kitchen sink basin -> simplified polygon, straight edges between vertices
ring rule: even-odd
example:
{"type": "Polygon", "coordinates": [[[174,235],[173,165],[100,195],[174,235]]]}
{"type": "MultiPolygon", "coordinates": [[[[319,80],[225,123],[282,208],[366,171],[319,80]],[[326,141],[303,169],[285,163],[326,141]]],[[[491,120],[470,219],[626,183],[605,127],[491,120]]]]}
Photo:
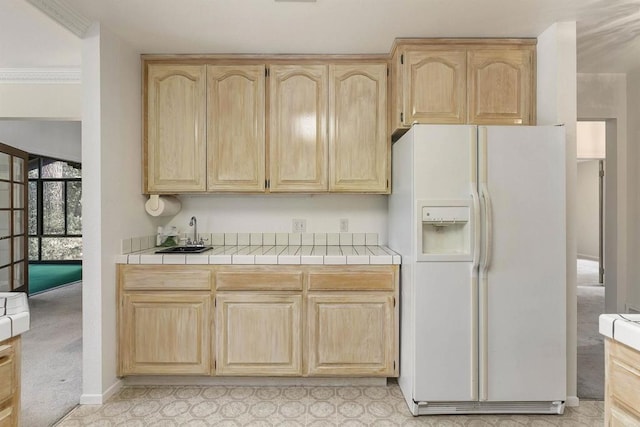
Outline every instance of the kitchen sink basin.
{"type": "Polygon", "coordinates": [[[159,250],[154,253],[167,254],[176,254],[197,253],[201,253],[212,249],[212,246],[173,246],[175,247],[170,247],[160,250],[159,250]]]}

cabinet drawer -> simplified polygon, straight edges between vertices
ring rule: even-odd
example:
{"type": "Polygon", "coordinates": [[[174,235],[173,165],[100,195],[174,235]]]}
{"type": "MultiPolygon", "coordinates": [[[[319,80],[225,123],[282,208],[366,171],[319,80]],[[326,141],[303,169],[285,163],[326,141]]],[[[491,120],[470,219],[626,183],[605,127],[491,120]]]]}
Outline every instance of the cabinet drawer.
{"type": "Polygon", "coordinates": [[[129,290],[211,290],[211,270],[207,268],[200,268],[192,266],[140,265],[132,266],[124,265],[120,267],[120,280],[122,289],[129,290]]]}
{"type": "Polygon", "coordinates": [[[309,290],[314,291],[343,291],[370,290],[393,291],[395,288],[395,268],[391,266],[370,267],[369,266],[360,268],[355,267],[343,268],[344,267],[330,268],[326,267],[316,270],[309,271],[309,290]]]}
{"type": "Polygon", "coordinates": [[[266,267],[258,269],[239,269],[235,266],[233,270],[224,270],[216,271],[215,276],[215,286],[217,290],[262,290],[266,291],[277,290],[290,290],[288,291],[302,290],[302,286],[303,274],[301,270],[291,270],[287,271],[281,267],[274,268],[266,267]]]}
{"type": "Polygon", "coordinates": [[[2,345],[0,348],[0,403],[12,397],[13,392],[16,385],[15,383],[16,379],[14,378],[15,366],[14,351],[12,345],[2,345]]]}

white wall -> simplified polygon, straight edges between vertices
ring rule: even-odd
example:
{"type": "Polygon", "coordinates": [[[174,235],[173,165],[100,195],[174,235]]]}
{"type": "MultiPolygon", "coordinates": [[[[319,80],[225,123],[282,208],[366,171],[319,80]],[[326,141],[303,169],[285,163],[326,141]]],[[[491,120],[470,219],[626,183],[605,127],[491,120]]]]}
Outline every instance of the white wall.
{"type": "Polygon", "coordinates": [[[628,184],[631,178],[627,172],[635,168],[628,165],[631,158],[628,152],[627,133],[627,77],[623,74],[578,74],[578,118],[585,120],[605,120],[607,124],[607,137],[605,179],[605,242],[604,257],[605,279],[605,312],[610,313],[623,312],[627,293],[628,273],[627,262],[629,250],[628,227],[629,192],[638,186],[628,184]]]}
{"type": "Polygon", "coordinates": [[[32,154],[36,154],[59,159],[77,162],[81,162],[81,123],[77,121],[56,121],[34,120],[0,120],[0,142],[15,147],[32,154]]]}
{"type": "Polygon", "coordinates": [[[158,225],[173,225],[183,232],[188,232],[192,229],[188,225],[191,216],[196,215],[198,222],[198,231],[205,232],[292,232],[292,218],[306,219],[306,232],[339,232],[339,220],[346,217],[349,221],[349,232],[373,232],[379,234],[379,242],[385,244],[387,240],[387,196],[379,195],[327,195],[250,195],[180,196],[182,211],[167,223],[158,222],[158,225]]]}
{"type": "Polygon", "coordinates": [[[627,111],[630,118],[628,126],[628,153],[629,163],[628,167],[629,191],[629,202],[630,210],[628,218],[634,218],[628,224],[629,246],[629,258],[630,262],[628,274],[628,285],[626,297],[625,312],[630,308],[640,311],[640,263],[638,262],[640,251],[640,225],[637,220],[640,214],[640,185],[638,185],[640,174],[638,167],[640,163],[640,68],[627,74],[627,111]]]}
{"type": "Polygon", "coordinates": [[[63,84],[20,84],[0,83],[0,117],[7,118],[53,118],[67,120],[79,120],[82,114],[82,85],[69,83],[63,84]]]}
{"type": "Polygon", "coordinates": [[[599,160],[588,160],[586,161],[579,161],[577,167],[577,207],[576,211],[577,215],[576,225],[577,233],[577,253],[579,258],[595,260],[599,260],[599,160]]]}
{"type": "Polygon", "coordinates": [[[83,390],[81,398],[82,404],[101,403],[114,391],[119,383],[116,377],[116,304],[115,291],[116,281],[114,257],[120,252],[120,240],[133,235],[154,234],[153,223],[143,210],[144,198],[141,194],[141,141],[141,98],[140,59],[138,53],[107,29],[95,22],[83,42],[83,106],[82,129],[83,195],[83,390]]]}
{"type": "Polygon", "coordinates": [[[548,125],[564,123],[566,131],[566,188],[567,204],[566,208],[567,222],[567,266],[566,289],[567,321],[566,325],[567,347],[567,405],[578,405],[577,390],[577,310],[576,287],[576,269],[577,247],[575,218],[576,212],[576,200],[575,193],[577,172],[576,153],[576,22],[560,22],[551,26],[538,37],[537,52],[537,116],[539,125],[548,125]]]}

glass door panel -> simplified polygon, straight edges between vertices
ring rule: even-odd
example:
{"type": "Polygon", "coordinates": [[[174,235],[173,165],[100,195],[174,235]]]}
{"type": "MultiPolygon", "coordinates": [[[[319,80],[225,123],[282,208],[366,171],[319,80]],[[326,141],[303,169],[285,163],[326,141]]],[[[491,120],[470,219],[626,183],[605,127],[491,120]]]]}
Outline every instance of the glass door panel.
{"type": "Polygon", "coordinates": [[[26,185],[26,166],[28,157],[27,153],[4,144],[0,144],[0,290],[28,292],[28,284],[26,246],[26,207],[27,202],[26,185]]]}

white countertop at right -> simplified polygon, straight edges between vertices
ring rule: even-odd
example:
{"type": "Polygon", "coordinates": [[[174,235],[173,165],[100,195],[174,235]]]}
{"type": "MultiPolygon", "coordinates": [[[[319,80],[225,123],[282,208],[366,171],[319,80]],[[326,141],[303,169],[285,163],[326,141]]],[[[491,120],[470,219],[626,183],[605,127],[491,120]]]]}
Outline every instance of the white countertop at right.
{"type": "Polygon", "coordinates": [[[640,351],[640,314],[602,314],[599,318],[599,332],[606,337],[612,339],[636,350],[640,351]]]}

